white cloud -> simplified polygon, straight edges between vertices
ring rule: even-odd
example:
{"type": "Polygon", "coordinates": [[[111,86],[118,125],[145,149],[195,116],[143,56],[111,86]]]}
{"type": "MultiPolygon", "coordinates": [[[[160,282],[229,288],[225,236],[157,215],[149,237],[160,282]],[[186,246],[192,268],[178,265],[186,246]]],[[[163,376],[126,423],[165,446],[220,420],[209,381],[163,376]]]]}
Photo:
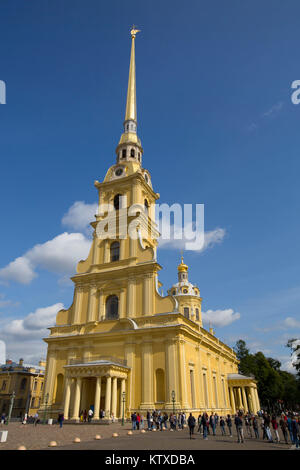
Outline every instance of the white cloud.
{"type": "Polygon", "coordinates": [[[265,112],[264,112],[262,116],[265,117],[270,117],[276,115],[282,108],[284,104],[282,101],[280,101],[274,105],[269,109],[265,112]]]}
{"type": "Polygon", "coordinates": [[[55,325],[56,315],[58,311],[64,308],[63,303],[57,303],[47,307],[37,308],[35,311],[30,313],[22,319],[17,319],[1,324],[0,337],[5,343],[7,352],[7,356],[15,360],[21,357],[28,362],[37,363],[40,358],[46,354],[46,345],[42,340],[43,337],[47,337],[49,334],[48,327],[55,325]]]}
{"type": "Polygon", "coordinates": [[[67,213],[63,216],[62,220],[62,224],[72,229],[85,232],[88,229],[90,222],[94,220],[98,208],[96,203],[92,204],[87,204],[83,201],[76,201],[69,209],[67,213]]]}
{"type": "Polygon", "coordinates": [[[14,280],[12,281],[18,282],[24,284],[29,284],[37,276],[29,259],[25,257],[18,257],[13,261],[9,263],[6,267],[0,269],[0,277],[2,280],[9,281],[14,280]]]}
{"type": "Polygon", "coordinates": [[[74,273],[77,262],[87,257],[92,242],[81,233],[69,233],[65,232],[48,241],[43,244],[37,244],[22,256],[13,261],[8,265],[0,270],[0,278],[6,281],[13,281],[28,285],[38,275],[35,271],[38,267],[49,271],[65,275],[74,273]]]}
{"type": "Polygon", "coordinates": [[[223,310],[207,310],[206,312],[202,312],[202,318],[204,323],[210,323],[214,326],[219,327],[223,327],[229,325],[240,318],[241,317],[240,313],[236,312],[235,313],[233,309],[227,309],[223,310]]]}
{"type": "MultiPolygon", "coordinates": [[[[188,237],[182,237],[182,239],[175,239],[174,234],[182,234],[182,229],[171,224],[170,229],[171,236],[169,240],[160,238],[158,240],[159,244],[158,247],[162,249],[186,249],[186,243],[193,241],[190,237],[194,232],[191,226],[190,230],[186,230],[188,237]]],[[[218,228],[211,231],[205,232],[204,237],[204,244],[200,249],[196,246],[192,251],[199,252],[203,252],[208,249],[213,247],[213,246],[222,242],[226,234],[226,230],[222,228],[218,228]]]]}
{"type": "Polygon", "coordinates": [[[300,328],[300,321],[298,321],[294,318],[292,317],[288,317],[284,320],[283,324],[285,327],[292,328],[300,328]]]}

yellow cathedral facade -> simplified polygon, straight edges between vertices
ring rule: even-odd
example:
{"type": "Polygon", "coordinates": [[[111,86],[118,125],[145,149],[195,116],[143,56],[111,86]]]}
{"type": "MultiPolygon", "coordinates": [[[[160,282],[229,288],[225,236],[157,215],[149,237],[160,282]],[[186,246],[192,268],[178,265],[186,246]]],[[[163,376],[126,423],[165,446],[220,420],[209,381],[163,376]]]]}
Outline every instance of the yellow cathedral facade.
{"type": "Polygon", "coordinates": [[[157,240],[159,236],[155,222],[155,204],[160,195],[153,190],[150,172],[142,167],[143,148],[137,134],[136,83],[135,62],[135,40],[138,30],[131,29],[131,53],[124,130],[116,150],[116,163],[109,168],[103,182],[94,181],[99,195],[99,210],[91,224],[94,230],[91,248],[87,259],[78,263],[76,274],[71,278],[74,284],[74,297],[70,309],[58,311],[55,326],[51,327],[49,337],[44,339],[48,346],[43,403],[51,416],[63,411],[65,420],[78,421],[81,410],[93,409],[93,420],[98,421],[102,409],[107,420],[129,417],[134,410],[145,414],[148,410],[192,412],[196,414],[206,411],[221,414],[234,413],[239,409],[256,413],[260,408],[255,379],[238,374],[238,361],[233,350],[216,337],[212,329],[204,329],[202,323],[200,289],[188,280],[188,267],[182,259],[178,267],[178,281],[168,291],[168,296],[161,296],[158,275],[161,268],[157,260],[157,240]],[[116,236],[112,239],[98,237],[98,227],[104,219],[109,222],[117,219],[116,236]],[[124,236],[124,230],[134,219],[128,207],[140,207],[138,222],[134,226],[134,236],[124,236]]]}

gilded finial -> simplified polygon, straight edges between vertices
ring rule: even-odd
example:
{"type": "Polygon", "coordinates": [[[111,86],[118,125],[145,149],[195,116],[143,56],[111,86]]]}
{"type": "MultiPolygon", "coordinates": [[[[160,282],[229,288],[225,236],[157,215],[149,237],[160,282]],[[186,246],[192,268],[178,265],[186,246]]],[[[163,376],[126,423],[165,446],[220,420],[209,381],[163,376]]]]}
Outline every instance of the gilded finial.
{"type": "Polygon", "coordinates": [[[136,29],[135,25],[133,25],[131,31],[131,37],[134,38],[135,38],[136,34],[142,30],[140,30],[136,29]]]}

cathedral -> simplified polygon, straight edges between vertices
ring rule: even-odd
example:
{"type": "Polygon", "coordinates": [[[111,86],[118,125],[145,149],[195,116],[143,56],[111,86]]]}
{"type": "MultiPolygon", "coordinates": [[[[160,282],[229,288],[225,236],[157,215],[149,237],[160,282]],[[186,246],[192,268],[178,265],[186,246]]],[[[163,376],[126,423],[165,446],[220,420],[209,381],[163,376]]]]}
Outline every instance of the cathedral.
{"type": "Polygon", "coordinates": [[[178,267],[177,280],[165,296],[161,296],[158,275],[161,267],[157,259],[158,233],[155,222],[155,204],[159,197],[153,187],[150,172],[142,166],[143,148],[137,133],[135,53],[135,40],[138,30],[131,29],[131,50],[124,130],[116,150],[116,163],[109,168],[103,182],[95,181],[99,199],[99,209],[92,222],[93,238],[87,259],[78,262],[76,274],[71,278],[74,284],[74,298],[70,309],[58,311],[55,326],[51,327],[49,337],[44,339],[48,346],[43,403],[40,411],[47,409],[48,415],[55,417],[62,411],[66,420],[75,422],[79,420],[80,411],[93,409],[93,421],[98,421],[102,410],[107,421],[129,417],[134,410],[143,414],[154,409],[169,412],[192,412],[196,415],[205,411],[222,415],[235,413],[239,409],[256,413],[260,407],[255,379],[238,374],[238,361],[233,350],[216,337],[212,328],[203,328],[201,313],[201,297],[199,288],[188,280],[188,267],[182,258],[178,267]],[[99,227],[117,220],[114,238],[99,236],[99,227]],[[139,207],[139,216],[136,220],[128,208],[139,207]],[[124,236],[125,228],[131,226],[131,236],[124,236]]]}

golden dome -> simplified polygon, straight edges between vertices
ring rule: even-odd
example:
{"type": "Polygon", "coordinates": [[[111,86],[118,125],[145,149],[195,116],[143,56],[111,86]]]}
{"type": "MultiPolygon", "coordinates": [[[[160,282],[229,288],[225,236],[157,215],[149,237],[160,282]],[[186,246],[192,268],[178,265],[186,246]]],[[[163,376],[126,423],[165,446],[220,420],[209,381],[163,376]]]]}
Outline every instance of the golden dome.
{"type": "Polygon", "coordinates": [[[181,258],[181,262],[178,266],[178,272],[186,272],[188,271],[188,267],[185,263],[184,265],[183,259],[183,255],[181,258]]]}

